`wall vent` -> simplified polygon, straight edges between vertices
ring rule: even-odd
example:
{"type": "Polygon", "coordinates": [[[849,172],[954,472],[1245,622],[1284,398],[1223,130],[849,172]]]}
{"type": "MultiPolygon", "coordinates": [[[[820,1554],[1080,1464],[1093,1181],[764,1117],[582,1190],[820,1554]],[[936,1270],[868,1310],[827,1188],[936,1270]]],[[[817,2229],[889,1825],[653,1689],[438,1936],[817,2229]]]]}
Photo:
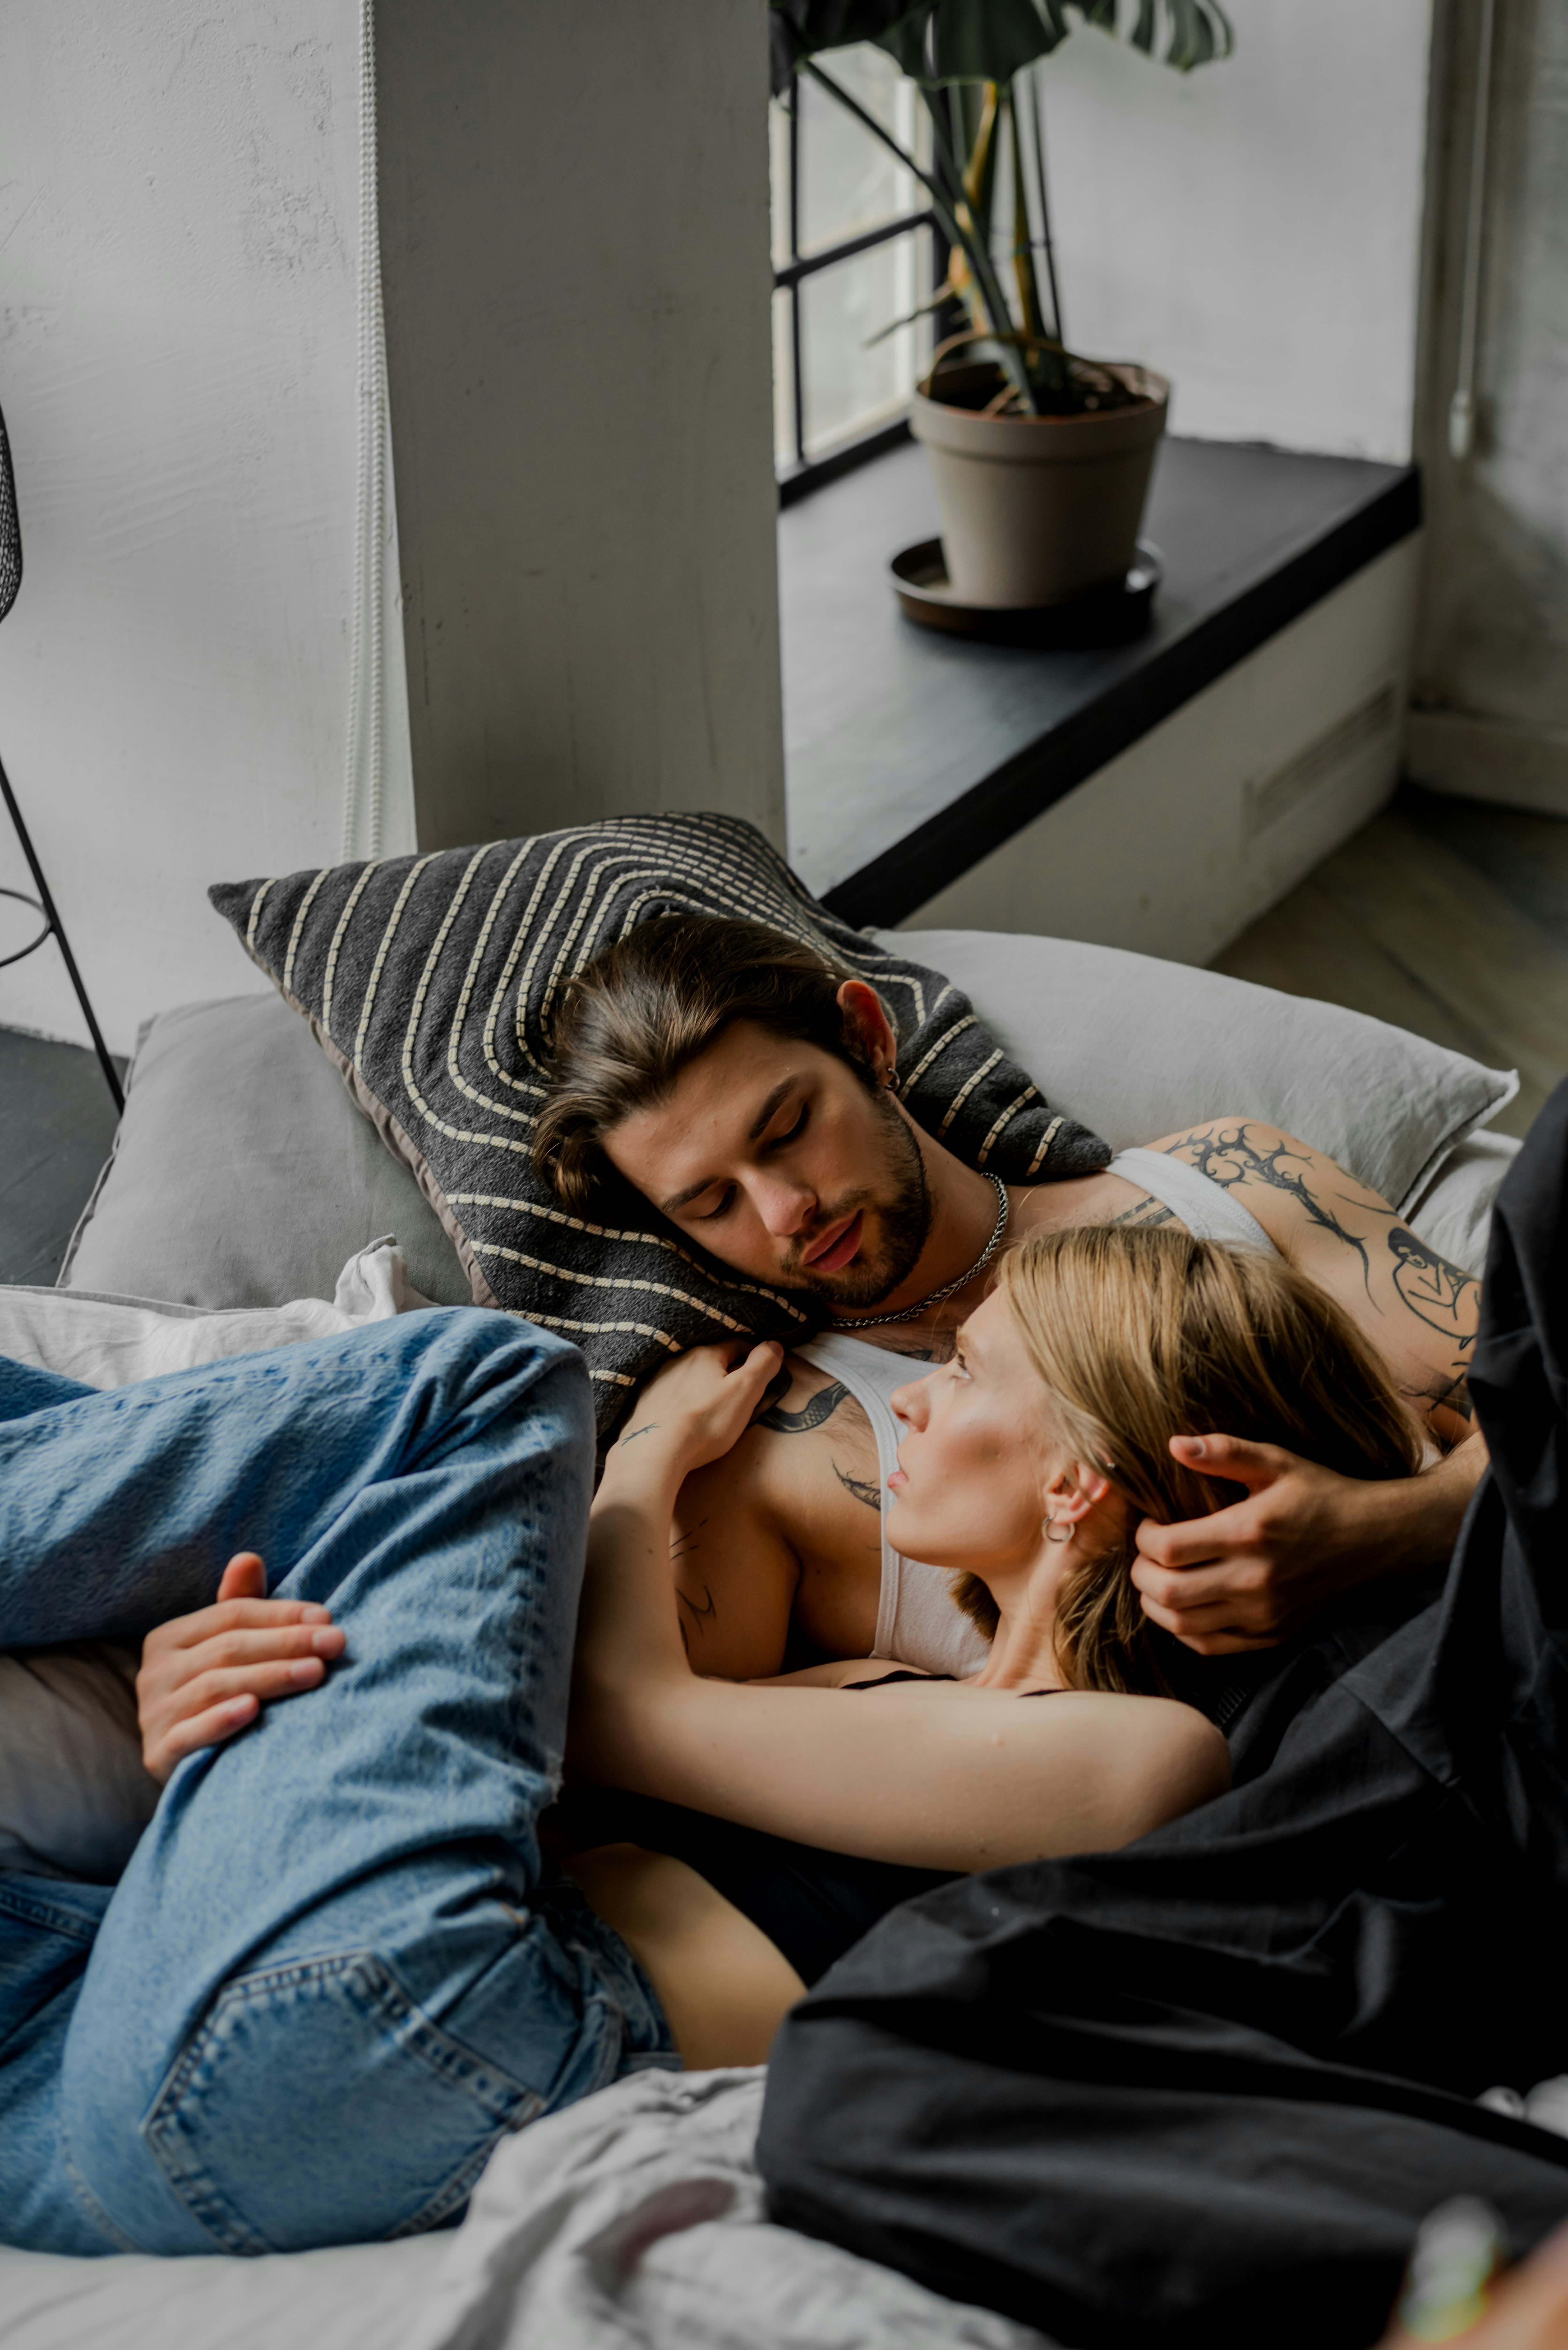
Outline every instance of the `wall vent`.
{"type": "Polygon", "coordinates": [[[1255,837],[1277,826],[1361,753],[1395,727],[1400,702],[1396,681],[1385,681],[1362,703],[1287,764],[1261,780],[1249,780],[1245,787],[1244,826],[1248,837],[1255,837]]]}

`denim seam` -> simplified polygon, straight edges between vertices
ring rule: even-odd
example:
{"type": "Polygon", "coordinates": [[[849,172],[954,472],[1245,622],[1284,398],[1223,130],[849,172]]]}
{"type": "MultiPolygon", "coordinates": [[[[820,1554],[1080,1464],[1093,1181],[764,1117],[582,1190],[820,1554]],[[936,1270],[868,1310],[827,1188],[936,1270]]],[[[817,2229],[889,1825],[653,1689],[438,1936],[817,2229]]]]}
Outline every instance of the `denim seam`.
{"type": "Polygon", "coordinates": [[[47,1928],[90,1947],[96,1939],[99,1924],[86,1925],[78,1913],[56,1907],[46,1899],[19,1893],[0,1880],[0,1910],[26,1923],[47,1928]]]}
{"type": "Polygon", "coordinates": [[[103,2207],[82,2174],[62,2130],[64,2166],[74,2194],[88,2218],[120,2252],[145,2256],[148,2248],[130,2235],[103,2207]]]}
{"type": "MultiPolygon", "coordinates": [[[[419,2211],[392,2230],[386,2241],[396,2241],[429,2232],[441,2225],[449,2215],[465,2204],[501,2137],[508,2134],[509,2125],[498,2125],[483,2143],[446,2183],[419,2211]]],[[[535,2117],[537,2107],[509,2127],[519,2130],[535,2117]]]]}

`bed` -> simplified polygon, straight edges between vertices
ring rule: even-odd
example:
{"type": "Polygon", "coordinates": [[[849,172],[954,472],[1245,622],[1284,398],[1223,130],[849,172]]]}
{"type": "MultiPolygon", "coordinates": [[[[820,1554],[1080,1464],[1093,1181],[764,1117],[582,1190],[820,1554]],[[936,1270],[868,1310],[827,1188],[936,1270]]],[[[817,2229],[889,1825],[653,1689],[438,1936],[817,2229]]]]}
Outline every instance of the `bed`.
{"type": "MultiPolygon", "coordinates": [[[[0,2344],[19,2350],[159,2350],[171,2337],[270,2349],[306,2334],[316,2350],[500,2350],[500,2345],[747,2350],[970,2344],[1016,2350],[1041,2338],[992,2314],[940,2301],[902,2278],[768,2224],[751,2157],[761,2095],[760,2074],[640,2074],[501,2143],[461,2229],[409,2241],[266,2258],[77,2262],[0,2250],[0,2344]]],[[[469,1303],[471,1280],[433,1205],[356,1107],[304,1022],[275,994],[251,993],[164,1012],[142,1032],[114,1151],[78,1227],[57,1292],[0,1291],[0,1348],[107,1386],[182,1361],[301,1336],[421,1303],[469,1303]]],[[[1422,1238],[1467,1269],[1480,1270],[1491,1203],[1517,1146],[1490,1129],[1517,1081],[1360,1015],[1112,950],[1009,934],[898,933],[896,950],[951,976],[1003,1050],[1043,1081],[1054,1101],[1118,1149],[1227,1111],[1265,1118],[1324,1148],[1392,1199],[1422,1238]]],[[[112,1877],[157,1795],[139,1776],[126,1658],[0,1658],[0,1866],[46,1863],[112,1877]]]]}

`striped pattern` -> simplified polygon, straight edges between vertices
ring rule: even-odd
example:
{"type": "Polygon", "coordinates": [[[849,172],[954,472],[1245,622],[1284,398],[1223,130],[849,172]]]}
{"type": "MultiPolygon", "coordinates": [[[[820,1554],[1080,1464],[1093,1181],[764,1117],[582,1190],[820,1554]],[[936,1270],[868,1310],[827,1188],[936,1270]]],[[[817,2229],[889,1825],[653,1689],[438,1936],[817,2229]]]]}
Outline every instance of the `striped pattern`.
{"type": "Polygon", "coordinates": [[[564,981],[641,921],[668,910],[751,917],[823,950],[877,989],[900,1030],[901,1098],[914,1118],[959,1156],[1015,1181],[1083,1173],[1106,1164],[1108,1148],[1051,1107],[993,1043],[958,989],[837,921],[805,890],[761,835],[740,820],[702,814],[634,817],[483,847],[337,867],[213,889],[211,898],[289,1002],[306,1017],[358,1103],[422,1183],[463,1258],[476,1298],[566,1333],[582,1349],[595,1380],[602,1429],[614,1427],[636,1382],[668,1353],[728,1335],[804,1336],[818,1318],[808,1304],[733,1275],[652,1217],[646,1231],[593,1222],[566,1213],[535,1177],[528,1157],[556,1006],[564,981]]]}

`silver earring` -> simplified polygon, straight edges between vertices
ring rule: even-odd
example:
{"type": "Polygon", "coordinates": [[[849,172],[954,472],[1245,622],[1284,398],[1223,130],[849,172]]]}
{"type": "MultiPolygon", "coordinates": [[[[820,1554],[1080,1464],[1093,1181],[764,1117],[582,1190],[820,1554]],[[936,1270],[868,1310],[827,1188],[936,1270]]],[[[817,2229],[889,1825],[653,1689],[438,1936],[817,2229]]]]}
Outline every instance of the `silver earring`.
{"type": "Polygon", "coordinates": [[[889,1089],[896,1089],[898,1080],[896,1067],[889,1067],[886,1073],[885,1081],[886,1087],[889,1089]]]}
{"type": "Polygon", "coordinates": [[[1048,1517],[1042,1521],[1042,1531],[1046,1541],[1056,1545],[1064,1544],[1072,1540],[1075,1529],[1070,1523],[1064,1532],[1059,1533],[1054,1531],[1055,1522],[1054,1518],[1048,1517]]]}

